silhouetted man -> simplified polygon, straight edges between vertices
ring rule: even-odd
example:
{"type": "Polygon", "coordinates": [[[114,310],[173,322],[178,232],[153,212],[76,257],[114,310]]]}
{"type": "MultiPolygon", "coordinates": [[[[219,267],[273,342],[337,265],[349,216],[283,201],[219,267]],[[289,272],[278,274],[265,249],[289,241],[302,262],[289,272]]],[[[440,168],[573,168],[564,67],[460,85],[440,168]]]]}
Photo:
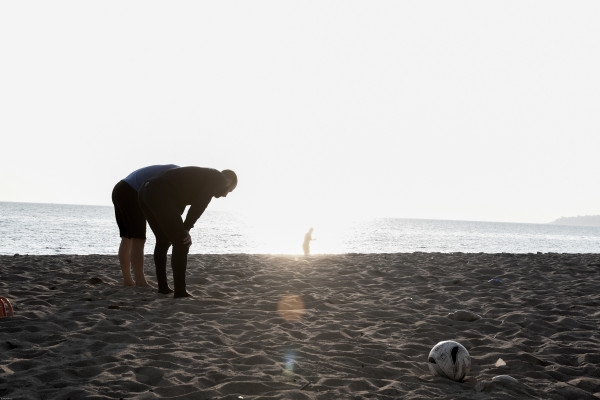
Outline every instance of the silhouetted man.
{"type": "Polygon", "coordinates": [[[232,170],[225,170],[221,172],[214,169],[195,167],[182,167],[167,171],[158,177],[148,180],[139,191],[139,198],[141,207],[156,238],[154,257],[159,293],[169,294],[173,292],[167,282],[166,269],[168,248],[173,245],[171,264],[173,272],[174,292],[174,298],[191,296],[186,290],[186,283],[185,278],[187,263],[187,256],[192,242],[189,231],[208,206],[213,197],[226,197],[237,185],[237,176],[232,170]],[[187,205],[191,205],[184,221],[181,216],[187,205]]]}
{"type": "Polygon", "coordinates": [[[115,215],[121,238],[118,255],[125,286],[148,286],[144,272],[144,246],[146,239],[146,220],[139,204],[138,197],[138,191],[147,180],[159,175],[170,169],[177,168],[177,165],[171,164],[167,165],[154,165],[138,169],[116,184],[112,193],[112,200],[114,205],[115,215]],[[134,273],[135,283],[131,275],[132,269],[134,273]]]}

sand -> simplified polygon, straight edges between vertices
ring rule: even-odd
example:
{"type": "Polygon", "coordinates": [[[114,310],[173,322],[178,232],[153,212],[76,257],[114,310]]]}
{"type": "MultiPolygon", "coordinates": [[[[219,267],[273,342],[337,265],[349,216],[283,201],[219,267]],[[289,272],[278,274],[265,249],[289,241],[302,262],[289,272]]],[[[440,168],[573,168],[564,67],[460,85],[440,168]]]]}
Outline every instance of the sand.
{"type": "MultiPolygon", "coordinates": [[[[0,256],[0,295],[10,299],[14,307],[14,318],[0,318],[0,398],[8,399],[362,399],[600,399],[600,257],[596,255],[524,254],[459,254],[419,253],[411,254],[326,255],[313,257],[253,255],[189,255],[188,290],[196,297],[181,300],[158,294],[151,288],[123,288],[116,256],[0,256]],[[441,340],[457,340],[466,347],[472,358],[472,368],[464,383],[430,375],[426,361],[431,348],[441,340]],[[455,320],[447,316],[462,309],[482,316],[474,321],[455,320]],[[515,379],[495,378],[505,374],[515,379]]],[[[147,256],[146,275],[153,279],[152,258],[147,256]]]]}

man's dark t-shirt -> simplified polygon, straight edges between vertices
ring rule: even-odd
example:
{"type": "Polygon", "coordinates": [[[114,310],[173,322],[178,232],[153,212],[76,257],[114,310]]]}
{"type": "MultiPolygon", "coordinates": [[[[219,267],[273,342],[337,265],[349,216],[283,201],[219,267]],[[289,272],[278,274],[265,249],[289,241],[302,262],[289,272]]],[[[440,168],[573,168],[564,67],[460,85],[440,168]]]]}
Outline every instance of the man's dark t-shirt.
{"type": "Polygon", "coordinates": [[[167,171],[158,177],[151,179],[152,185],[158,185],[176,202],[182,214],[187,205],[190,205],[184,224],[184,228],[189,231],[205,210],[214,196],[221,196],[226,194],[227,185],[225,177],[221,172],[214,169],[197,167],[182,167],[173,169],[167,171]]]}

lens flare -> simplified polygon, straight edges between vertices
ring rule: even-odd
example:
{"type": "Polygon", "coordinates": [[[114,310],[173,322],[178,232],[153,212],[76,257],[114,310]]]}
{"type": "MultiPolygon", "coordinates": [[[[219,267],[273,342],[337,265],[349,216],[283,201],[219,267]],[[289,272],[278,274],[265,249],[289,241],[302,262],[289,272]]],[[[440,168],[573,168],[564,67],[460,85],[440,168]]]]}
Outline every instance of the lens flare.
{"type": "Polygon", "coordinates": [[[295,295],[287,295],[282,297],[278,304],[277,310],[278,310],[280,316],[287,321],[296,321],[300,319],[304,313],[304,304],[302,300],[299,296],[295,295]]]}
{"type": "Polygon", "coordinates": [[[288,375],[293,374],[295,363],[295,351],[293,350],[287,350],[285,354],[285,369],[286,375],[288,375]]]}

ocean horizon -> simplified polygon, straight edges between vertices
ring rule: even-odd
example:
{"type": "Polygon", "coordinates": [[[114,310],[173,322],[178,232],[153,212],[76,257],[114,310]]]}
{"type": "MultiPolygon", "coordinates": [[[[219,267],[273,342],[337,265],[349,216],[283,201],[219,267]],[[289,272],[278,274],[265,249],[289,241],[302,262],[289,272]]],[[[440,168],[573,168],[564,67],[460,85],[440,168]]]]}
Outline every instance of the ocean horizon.
{"type": "MultiPolygon", "coordinates": [[[[304,235],[310,227],[314,227],[311,254],[438,252],[491,253],[596,253],[600,247],[600,227],[549,224],[438,220],[397,218],[363,218],[346,221],[286,221],[268,222],[249,216],[220,211],[207,210],[191,232],[193,242],[191,254],[301,254],[304,235]]],[[[120,240],[112,206],[69,205],[65,204],[0,202],[0,255],[116,254],[120,240]]],[[[151,255],[154,243],[153,234],[148,227],[145,253],[151,255]]]]}

